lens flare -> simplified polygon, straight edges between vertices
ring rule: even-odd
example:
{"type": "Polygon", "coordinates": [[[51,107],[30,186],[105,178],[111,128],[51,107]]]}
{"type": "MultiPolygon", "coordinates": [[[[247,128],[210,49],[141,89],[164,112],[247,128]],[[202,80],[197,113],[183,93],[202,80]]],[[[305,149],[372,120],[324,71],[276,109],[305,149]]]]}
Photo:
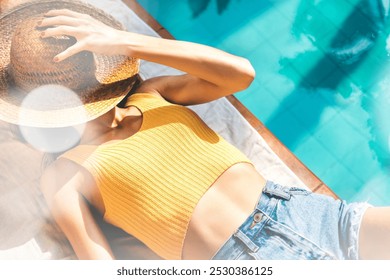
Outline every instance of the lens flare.
{"type": "MultiPolygon", "coordinates": [[[[19,116],[21,123],[28,124],[28,119],[32,114],[37,112],[43,115],[50,110],[51,113],[58,110],[58,118],[66,117],[70,119],[85,119],[81,116],[72,115],[71,107],[82,107],[83,105],[78,96],[71,90],[62,86],[56,85],[45,85],[30,92],[24,99],[22,105],[25,110],[19,116]],[[60,115],[60,112],[64,112],[65,111],[67,115],[60,115]],[[69,108],[69,111],[65,110],[69,108]]],[[[45,127],[33,127],[28,125],[20,126],[21,133],[25,141],[35,148],[41,151],[51,153],[59,153],[67,150],[79,143],[85,128],[85,124],[81,124],[68,127],[57,127],[53,128],[45,127]]],[[[47,123],[51,123],[55,124],[55,119],[51,120],[47,120],[47,123]]]]}

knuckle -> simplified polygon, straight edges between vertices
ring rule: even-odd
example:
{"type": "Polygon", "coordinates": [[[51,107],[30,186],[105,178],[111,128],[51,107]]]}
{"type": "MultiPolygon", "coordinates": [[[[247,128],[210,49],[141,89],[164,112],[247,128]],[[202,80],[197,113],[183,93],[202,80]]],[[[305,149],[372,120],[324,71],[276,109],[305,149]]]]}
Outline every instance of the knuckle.
{"type": "Polygon", "coordinates": [[[83,17],[83,18],[86,22],[91,23],[91,21],[94,21],[94,18],[92,16],[88,14],[84,14],[83,17]]]}
{"type": "Polygon", "coordinates": [[[66,9],[55,9],[57,10],[52,10],[52,13],[55,14],[62,14],[66,12],[66,9]]]}
{"type": "Polygon", "coordinates": [[[82,49],[83,48],[87,49],[92,46],[91,42],[87,41],[83,41],[82,42],[81,41],[79,45],[82,49]]]}
{"type": "Polygon", "coordinates": [[[88,25],[89,21],[85,18],[83,18],[79,20],[80,24],[84,25],[88,25]]]}
{"type": "Polygon", "coordinates": [[[62,33],[65,31],[65,27],[61,26],[59,26],[52,28],[52,30],[53,32],[62,33]]]}
{"type": "Polygon", "coordinates": [[[44,30],[45,31],[41,33],[44,34],[47,38],[47,36],[51,36],[53,33],[53,29],[55,28],[48,28],[44,30]]]}

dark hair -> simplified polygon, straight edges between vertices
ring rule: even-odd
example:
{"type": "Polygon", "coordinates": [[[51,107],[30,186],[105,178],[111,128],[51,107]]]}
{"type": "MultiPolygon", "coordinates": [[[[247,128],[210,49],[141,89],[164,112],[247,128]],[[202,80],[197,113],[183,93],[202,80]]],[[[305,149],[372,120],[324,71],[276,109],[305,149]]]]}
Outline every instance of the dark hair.
{"type": "Polygon", "coordinates": [[[135,77],[135,81],[132,87],[128,93],[117,105],[117,107],[121,108],[125,108],[126,106],[127,99],[134,93],[136,92],[140,84],[142,83],[142,79],[138,73],[135,77]]]}

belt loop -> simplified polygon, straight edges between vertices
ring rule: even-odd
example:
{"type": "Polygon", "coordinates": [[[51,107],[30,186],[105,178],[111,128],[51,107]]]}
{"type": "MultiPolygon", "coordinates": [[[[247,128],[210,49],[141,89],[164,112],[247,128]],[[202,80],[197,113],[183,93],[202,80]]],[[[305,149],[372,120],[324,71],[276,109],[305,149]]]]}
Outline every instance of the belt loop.
{"type": "Polygon", "coordinates": [[[264,189],[263,188],[263,193],[267,194],[267,195],[279,198],[286,200],[290,200],[291,196],[290,191],[289,193],[289,188],[281,186],[281,185],[273,183],[274,182],[269,181],[268,180],[264,189]]]}
{"type": "Polygon", "coordinates": [[[244,233],[240,230],[237,230],[233,235],[244,243],[246,247],[254,253],[255,253],[259,250],[259,246],[258,246],[244,233]]]}

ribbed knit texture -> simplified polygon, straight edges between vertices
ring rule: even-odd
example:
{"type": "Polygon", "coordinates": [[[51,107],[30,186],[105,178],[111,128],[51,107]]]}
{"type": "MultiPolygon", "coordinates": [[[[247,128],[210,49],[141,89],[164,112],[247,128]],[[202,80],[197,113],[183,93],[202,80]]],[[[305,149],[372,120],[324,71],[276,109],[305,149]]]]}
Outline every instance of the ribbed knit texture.
{"type": "Polygon", "coordinates": [[[105,206],[106,211],[104,218],[109,222],[121,228],[141,241],[164,259],[181,259],[183,244],[190,219],[195,207],[202,196],[221,174],[236,162],[250,162],[240,151],[228,143],[206,125],[193,111],[186,107],[172,104],[160,98],[150,94],[133,94],[126,105],[136,107],[143,113],[143,121],[140,130],[129,138],[112,143],[101,145],[97,147],[80,145],[62,156],[80,164],[91,172],[101,193],[105,206]]]}

